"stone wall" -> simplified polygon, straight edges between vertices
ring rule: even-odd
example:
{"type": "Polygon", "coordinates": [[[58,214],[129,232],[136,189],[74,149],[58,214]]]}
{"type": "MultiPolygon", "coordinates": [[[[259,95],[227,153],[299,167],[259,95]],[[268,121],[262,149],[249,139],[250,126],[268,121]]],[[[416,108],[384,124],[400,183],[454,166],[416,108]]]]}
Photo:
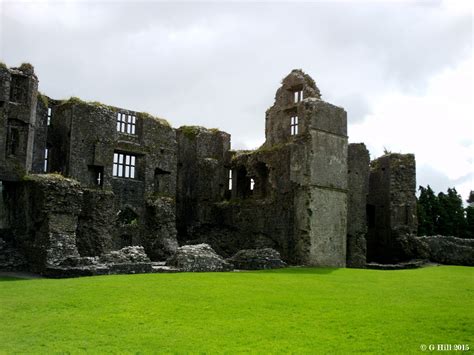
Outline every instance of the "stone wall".
{"type": "Polygon", "coordinates": [[[449,265],[455,265],[474,266],[474,239],[470,239],[458,238],[450,236],[443,236],[437,235],[433,236],[413,237],[414,242],[414,246],[411,250],[414,255],[419,258],[429,259],[430,261],[449,265]]]}
{"type": "Polygon", "coordinates": [[[169,197],[151,196],[146,199],[145,204],[145,209],[144,222],[141,227],[141,238],[140,243],[144,248],[151,260],[155,260],[164,261],[175,253],[178,246],[176,224],[176,203],[174,199],[169,197]]]}
{"type": "Polygon", "coordinates": [[[57,265],[65,258],[82,256],[81,262],[114,249],[141,244],[152,260],[165,260],[176,251],[178,244],[208,243],[221,255],[229,257],[241,249],[274,248],[290,264],[341,267],[364,267],[367,249],[368,260],[390,262],[407,259],[409,240],[416,229],[415,164],[413,155],[388,154],[372,162],[369,178],[369,153],[363,144],[347,145],[347,114],[344,109],[321,100],[321,94],[313,79],[301,70],[294,70],[284,78],[275,96],[275,102],[266,112],[266,142],[256,151],[230,151],[230,135],[216,129],[188,126],[173,129],[166,121],[148,114],[73,98],[60,102],[37,93],[38,81],[31,66],[8,69],[0,65],[0,185],[4,191],[0,204],[0,238],[11,235],[25,255],[34,271],[57,265]],[[134,176],[116,176],[115,153],[135,158],[134,176]],[[46,147],[48,151],[48,171],[62,174],[22,178],[29,172],[40,173],[44,172],[46,147]],[[48,108],[52,108],[51,123],[48,127],[48,108]],[[127,122],[125,132],[121,123],[124,118],[127,122]],[[128,124],[133,117],[133,131],[128,124]]]}
{"type": "MultiPolygon", "coordinates": [[[[45,150],[47,147],[48,119],[48,104],[49,98],[45,96],[38,93],[38,99],[37,101],[36,116],[34,134],[34,138],[33,151],[31,172],[35,174],[39,174],[43,173],[48,172],[47,165],[45,167],[45,150]]],[[[48,153],[49,156],[49,150],[48,153]]]]}
{"type": "Polygon", "coordinates": [[[214,212],[208,216],[205,227],[198,231],[202,241],[208,241],[217,252],[227,257],[231,256],[241,249],[250,249],[270,247],[279,251],[284,259],[292,263],[297,263],[294,253],[294,221],[293,202],[294,196],[293,187],[290,181],[290,161],[291,147],[286,145],[249,152],[237,152],[231,162],[233,176],[232,183],[231,199],[215,204],[214,212]],[[214,231],[213,226],[218,226],[214,231]],[[212,237],[206,239],[206,235],[212,237]]]}
{"type": "MultiPolygon", "coordinates": [[[[347,174],[347,118],[343,109],[320,100],[320,94],[313,80],[301,71],[296,70],[284,79],[281,87],[277,92],[274,105],[267,111],[266,124],[266,142],[259,150],[248,152],[234,152],[230,164],[232,171],[232,187],[229,201],[214,203],[213,209],[189,201],[183,204],[189,209],[189,213],[177,212],[182,215],[199,221],[188,234],[194,242],[207,242],[221,255],[230,256],[240,249],[271,247],[280,252],[283,259],[290,263],[323,266],[344,266],[346,258],[347,174]],[[293,115],[298,115],[298,130],[292,127],[293,115]]],[[[190,193],[200,182],[201,169],[188,169],[190,179],[196,179],[195,185],[187,185],[190,193]]],[[[180,155],[194,160],[196,150],[200,149],[199,143],[180,155]]],[[[226,184],[225,169],[220,168],[216,175],[217,183],[226,184]],[[223,179],[218,178],[223,170],[223,179]]],[[[209,178],[201,182],[205,188],[212,190],[216,180],[209,178]]],[[[215,193],[207,196],[207,201],[212,202],[223,195],[215,193]]],[[[225,163],[216,165],[225,168],[225,163]]]]}
{"type": "MultiPolygon", "coordinates": [[[[301,115],[302,111],[301,100],[309,98],[320,99],[321,95],[319,89],[312,78],[301,70],[295,69],[282,80],[282,86],[276,91],[275,98],[275,104],[266,111],[266,121],[265,132],[266,140],[265,144],[271,146],[275,144],[285,143],[291,138],[290,121],[290,117],[294,114],[301,115]],[[295,100],[295,93],[302,92],[302,98],[301,96],[295,100]]],[[[302,125],[303,131],[299,131],[303,134],[305,125],[302,125]]]]}
{"type": "Polygon", "coordinates": [[[6,202],[10,209],[11,231],[15,235],[16,245],[24,254],[31,270],[37,272],[43,272],[47,267],[57,265],[69,257],[75,257],[79,255],[76,245],[76,230],[82,203],[82,192],[79,184],[75,181],[55,175],[29,175],[25,181],[14,183],[6,183],[5,188],[7,197],[6,202]]]}
{"type": "Polygon", "coordinates": [[[147,114],[108,106],[98,103],[88,103],[72,98],[53,107],[53,116],[51,125],[50,144],[55,147],[52,150],[52,170],[61,172],[78,180],[85,187],[95,187],[112,188],[118,197],[122,198],[121,205],[129,204],[138,206],[144,198],[144,194],[151,194],[156,193],[174,197],[176,188],[176,153],[177,147],[175,131],[163,120],[147,114]],[[113,176],[113,162],[114,152],[136,155],[135,178],[126,179],[113,176]],[[117,116],[120,113],[136,117],[135,133],[131,134],[117,131],[117,116]],[[99,185],[93,169],[101,169],[103,176],[99,185]],[[133,198],[138,195],[139,202],[133,198]]]}
{"type": "Polygon", "coordinates": [[[344,267],[346,262],[347,194],[347,115],[343,109],[314,97],[310,97],[303,100],[298,106],[298,114],[301,131],[291,139],[293,145],[290,165],[291,173],[291,181],[296,184],[294,207],[295,211],[295,253],[300,263],[318,266],[344,267]]]}
{"type": "Polygon", "coordinates": [[[32,66],[28,64],[23,64],[18,68],[7,68],[0,65],[0,180],[6,180],[13,181],[21,179],[23,175],[31,170],[33,155],[33,149],[36,121],[38,82],[32,66]]]}
{"type": "Polygon", "coordinates": [[[406,236],[416,234],[417,227],[416,210],[416,169],[414,156],[410,154],[387,154],[373,161],[372,160],[369,182],[369,190],[367,210],[368,216],[368,257],[369,261],[386,262],[395,262],[405,259],[403,244],[406,236]]]}
{"type": "Polygon", "coordinates": [[[147,231],[145,227],[149,225],[148,206],[145,201],[159,197],[165,197],[176,200],[177,144],[175,130],[165,121],[147,114],[108,106],[98,103],[88,103],[73,98],[53,106],[49,138],[51,148],[51,169],[76,179],[84,186],[98,191],[88,193],[86,199],[91,205],[92,211],[82,213],[81,220],[87,221],[94,218],[96,231],[91,232],[86,223],[80,225],[80,250],[86,255],[95,255],[99,252],[131,245],[140,245],[144,243],[145,249],[152,259],[168,257],[169,249],[159,253],[156,248],[164,240],[169,240],[171,244],[176,243],[175,223],[170,227],[170,207],[162,203],[163,211],[154,211],[155,215],[167,216],[160,227],[155,217],[154,230],[147,231]],[[114,153],[127,154],[135,157],[134,177],[121,177],[113,175],[114,153]],[[134,132],[122,132],[117,129],[117,118],[119,114],[135,117],[134,132]],[[104,202],[109,212],[95,211],[104,202]],[[98,239],[91,238],[99,233],[104,235],[98,239]],[[159,230],[163,231],[164,235],[159,235],[159,230]],[[107,228],[107,223],[113,227],[107,228]],[[110,196],[107,191],[113,192],[110,196]],[[101,202],[95,199],[99,197],[101,202]]]}
{"type": "Polygon", "coordinates": [[[111,191],[106,191],[95,189],[83,189],[83,196],[80,214],[78,218],[77,235],[77,247],[81,256],[97,256],[114,249],[114,243],[113,239],[117,215],[117,211],[115,203],[115,194],[111,191]]]}
{"type": "Polygon", "coordinates": [[[347,266],[352,267],[363,268],[366,264],[367,244],[366,240],[367,226],[367,221],[366,208],[369,183],[369,171],[370,159],[368,151],[362,142],[357,144],[349,144],[348,149],[348,202],[347,225],[347,266]]]}
{"type": "Polygon", "coordinates": [[[218,130],[211,130],[195,126],[184,126],[177,130],[178,151],[177,196],[177,222],[180,242],[184,244],[187,240],[196,239],[192,231],[202,226],[211,212],[213,203],[222,201],[228,192],[228,187],[230,135],[218,130]]]}

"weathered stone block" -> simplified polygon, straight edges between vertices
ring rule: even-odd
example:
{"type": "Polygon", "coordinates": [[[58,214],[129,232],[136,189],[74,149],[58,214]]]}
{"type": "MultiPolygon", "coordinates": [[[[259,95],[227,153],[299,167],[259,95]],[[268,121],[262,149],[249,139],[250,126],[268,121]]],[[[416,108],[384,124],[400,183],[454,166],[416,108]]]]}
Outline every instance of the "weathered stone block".
{"type": "Polygon", "coordinates": [[[367,246],[366,238],[367,228],[367,219],[366,210],[369,179],[369,169],[370,159],[368,151],[363,143],[357,144],[349,144],[348,149],[348,202],[347,225],[347,266],[361,268],[365,267],[366,262],[367,246]]]}
{"type": "Polygon", "coordinates": [[[111,250],[113,246],[113,237],[117,213],[115,202],[115,194],[111,191],[107,191],[95,189],[84,189],[82,208],[78,218],[77,233],[77,245],[79,253],[83,256],[96,256],[111,250]]]}
{"type": "Polygon", "coordinates": [[[215,253],[213,249],[208,244],[199,244],[195,245],[186,245],[178,248],[174,256],[173,256],[167,260],[167,265],[173,266],[182,270],[183,271],[199,272],[220,271],[229,271],[233,269],[233,266],[227,262],[221,257],[215,253]]]}
{"type": "Polygon", "coordinates": [[[230,263],[233,264],[236,269],[249,270],[255,270],[270,269],[281,268],[286,267],[287,264],[281,260],[280,253],[273,249],[269,248],[264,248],[262,249],[248,249],[242,250],[238,252],[233,256],[226,260],[230,263]]]}
{"type": "Polygon", "coordinates": [[[166,197],[149,197],[145,203],[145,219],[141,234],[141,238],[142,244],[150,258],[155,261],[165,260],[176,252],[178,247],[176,225],[176,207],[175,202],[172,198],[166,197]]]}

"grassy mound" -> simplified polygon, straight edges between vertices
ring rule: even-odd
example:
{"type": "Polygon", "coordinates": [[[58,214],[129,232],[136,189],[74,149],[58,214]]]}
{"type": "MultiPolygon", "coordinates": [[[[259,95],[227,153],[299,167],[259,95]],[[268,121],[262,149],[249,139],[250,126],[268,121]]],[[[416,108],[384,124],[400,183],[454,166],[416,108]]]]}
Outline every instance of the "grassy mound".
{"type": "Polygon", "coordinates": [[[111,276],[56,280],[49,279],[19,280],[4,278],[0,284],[0,353],[24,352],[32,353],[71,352],[115,353],[198,352],[238,352],[249,351],[255,353],[281,352],[308,353],[420,353],[420,344],[469,344],[473,349],[474,309],[474,276],[472,268],[446,266],[413,270],[393,271],[295,268],[283,270],[258,272],[162,274],[111,276]]]}

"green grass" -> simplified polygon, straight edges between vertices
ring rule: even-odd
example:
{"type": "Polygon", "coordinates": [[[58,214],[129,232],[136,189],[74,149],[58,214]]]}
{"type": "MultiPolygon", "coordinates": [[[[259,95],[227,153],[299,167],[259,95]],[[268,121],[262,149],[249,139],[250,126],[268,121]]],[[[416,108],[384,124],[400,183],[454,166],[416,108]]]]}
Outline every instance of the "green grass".
{"type": "Polygon", "coordinates": [[[199,273],[128,275],[55,280],[49,279],[21,280],[1,279],[0,286],[0,352],[43,353],[61,352],[124,353],[188,352],[317,353],[421,353],[420,344],[469,344],[473,350],[474,310],[474,269],[466,267],[442,266],[414,270],[392,271],[296,268],[274,271],[221,273],[199,273]]]}

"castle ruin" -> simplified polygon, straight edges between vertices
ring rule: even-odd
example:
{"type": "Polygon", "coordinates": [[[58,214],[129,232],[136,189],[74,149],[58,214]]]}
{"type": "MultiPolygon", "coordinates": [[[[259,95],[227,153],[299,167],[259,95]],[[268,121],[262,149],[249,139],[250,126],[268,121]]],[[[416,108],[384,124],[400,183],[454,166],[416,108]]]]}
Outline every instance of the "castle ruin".
{"type": "Polygon", "coordinates": [[[347,114],[344,109],[324,101],[313,79],[301,70],[294,70],[284,78],[276,94],[274,104],[266,111],[265,144],[253,151],[231,151],[230,135],[219,130],[194,126],[172,127],[166,121],[147,114],[78,99],[56,100],[38,93],[38,80],[31,65],[24,64],[17,68],[0,67],[0,242],[0,262],[9,267],[45,273],[72,257],[92,257],[131,245],[142,245],[151,260],[162,261],[173,255],[179,245],[207,243],[221,256],[230,257],[240,250],[270,247],[279,252],[288,264],[337,267],[365,267],[367,261],[394,262],[405,258],[397,249],[398,235],[416,232],[415,161],[413,154],[387,154],[371,162],[365,144],[348,144],[347,114]]]}

